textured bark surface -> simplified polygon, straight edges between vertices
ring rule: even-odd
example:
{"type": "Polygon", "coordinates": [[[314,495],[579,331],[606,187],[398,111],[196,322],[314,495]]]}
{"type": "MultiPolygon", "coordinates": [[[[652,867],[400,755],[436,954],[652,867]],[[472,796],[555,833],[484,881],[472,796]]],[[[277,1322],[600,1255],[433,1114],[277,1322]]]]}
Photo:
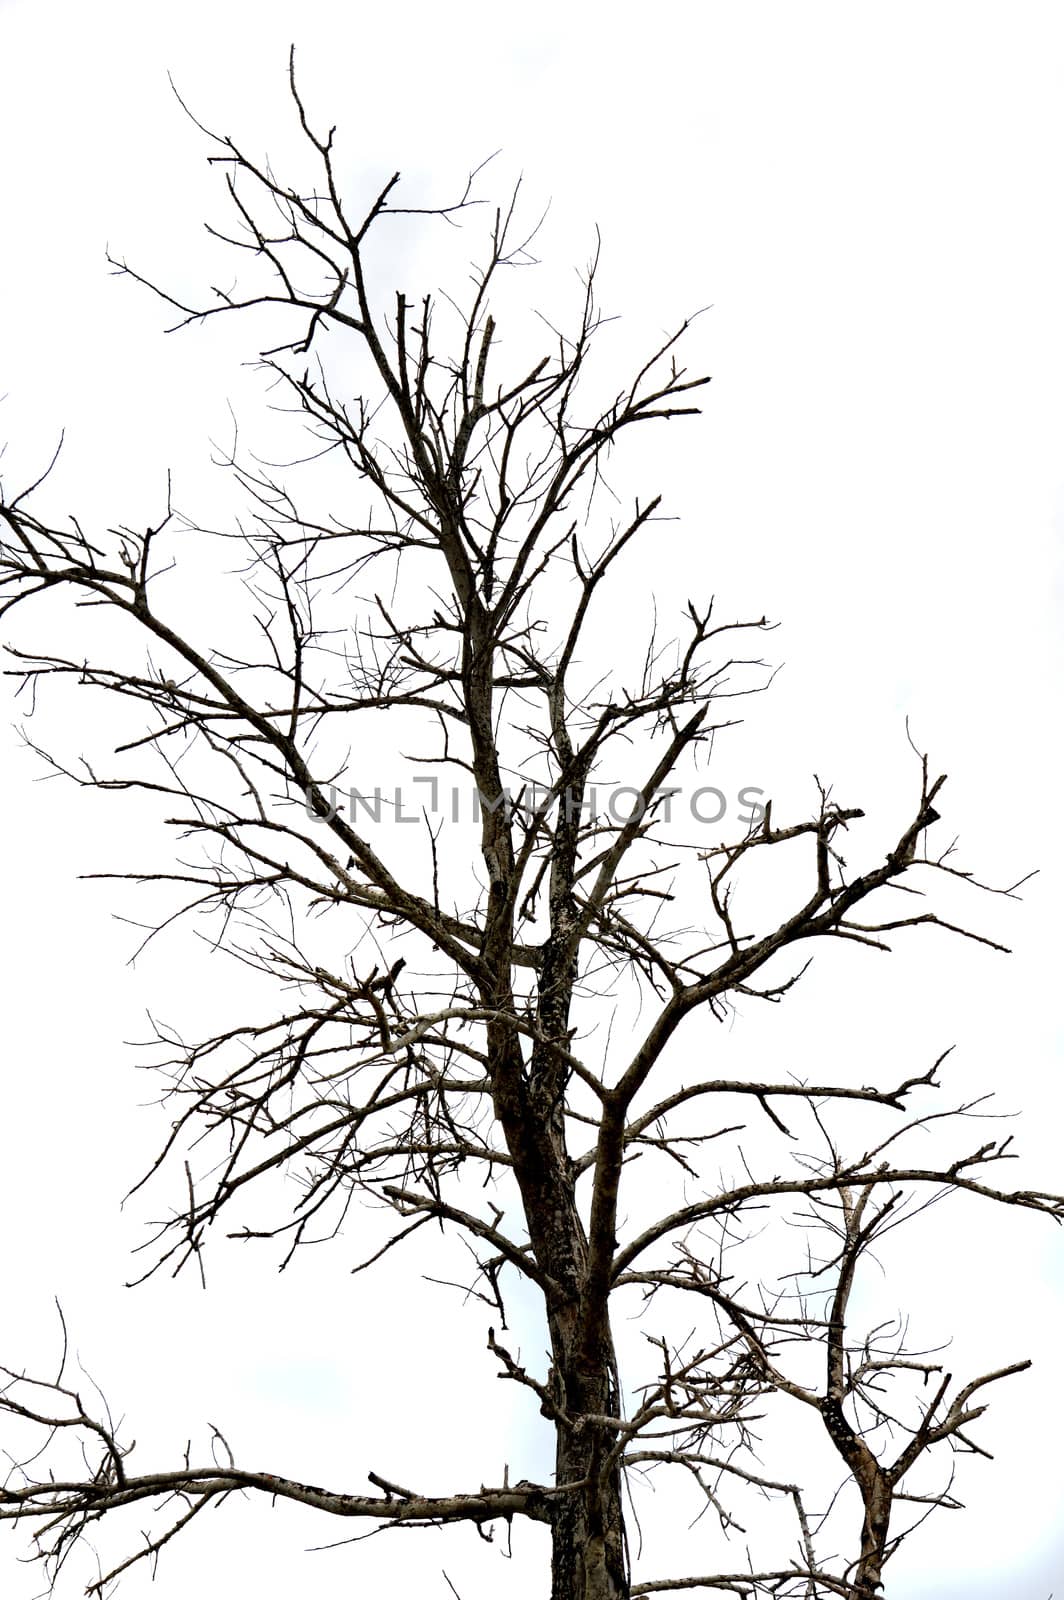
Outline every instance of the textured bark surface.
{"type": "MultiPolygon", "coordinates": [[[[626,1570],[624,1527],[620,1474],[616,1468],[603,1472],[604,1460],[615,1439],[603,1426],[557,1430],[556,1483],[588,1481],[587,1489],[559,1501],[552,1526],[552,1569],[551,1600],[625,1600],[629,1592],[626,1570]]],[[[600,1417],[614,1414],[617,1409],[609,1360],[593,1374],[570,1373],[560,1386],[569,1416],[590,1415],[600,1417]]]]}

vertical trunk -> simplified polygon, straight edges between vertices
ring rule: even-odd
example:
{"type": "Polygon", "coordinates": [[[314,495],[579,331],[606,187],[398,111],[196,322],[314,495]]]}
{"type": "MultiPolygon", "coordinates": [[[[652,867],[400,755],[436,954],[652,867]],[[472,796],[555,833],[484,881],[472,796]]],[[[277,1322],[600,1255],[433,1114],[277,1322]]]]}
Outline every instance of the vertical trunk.
{"type": "Polygon", "coordinates": [[[864,1502],[864,1519],[862,1533],[861,1554],[854,1580],[854,1587],[859,1600],[882,1600],[883,1590],[882,1573],[888,1537],[892,1506],[892,1489],[884,1474],[878,1472],[866,1482],[860,1485],[864,1502]]]}
{"type": "Polygon", "coordinates": [[[627,1600],[629,1589],[625,1571],[623,1548],[623,1530],[619,1485],[612,1482],[601,1495],[599,1507],[593,1517],[584,1495],[574,1495],[560,1502],[552,1528],[552,1573],[551,1600],[627,1600]]]}
{"type": "MultiPolygon", "coordinates": [[[[864,1514],[862,1527],[860,1555],[852,1582],[853,1600],[882,1600],[882,1571],[886,1555],[894,1489],[893,1480],[846,1418],[842,1410],[841,1336],[835,1346],[838,1369],[832,1375],[833,1391],[819,1403],[822,1417],[830,1438],[849,1469],[861,1496],[864,1514]]],[[[842,1327],[840,1316],[836,1326],[842,1327]]]]}
{"type": "Polygon", "coordinates": [[[597,1422],[579,1426],[580,1417],[618,1416],[619,1402],[613,1379],[615,1360],[608,1335],[593,1371],[578,1371],[567,1362],[565,1342],[553,1328],[556,1363],[555,1390],[566,1415],[576,1426],[557,1425],[556,1484],[583,1482],[586,1486],[555,1501],[552,1529],[552,1575],[551,1600],[629,1600],[620,1469],[604,1465],[617,1440],[614,1431],[597,1422]]]}

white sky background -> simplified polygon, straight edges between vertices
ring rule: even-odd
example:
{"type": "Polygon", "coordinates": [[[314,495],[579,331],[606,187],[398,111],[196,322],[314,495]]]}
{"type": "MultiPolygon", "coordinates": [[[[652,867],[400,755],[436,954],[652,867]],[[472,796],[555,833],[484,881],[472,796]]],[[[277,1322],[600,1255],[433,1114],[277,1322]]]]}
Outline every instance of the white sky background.
{"type": "MultiPolygon", "coordinates": [[[[209,506],[208,439],[225,435],[228,399],[250,406],[255,391],[237,364],[255,353],[239,323],[164,340],[162,307],[106,273],[105,245],[173,285],[203,286],[201,219],[224,215],[202,142],[169,96],[166,68],[207,122],[275,153],[291,147],[283,63],[294,33],[309,104],[339,129],[353,179],[368,186],[398,168],[434,194],[500,146],[499,184],[523,170],[531,209],[553,200],[540,251],[556,265],[586,261],[594,222],[603,230],[602,298],[632,356],[692,307],[713,304],[691,350],[714,376],[703,419],[660,439],[645,482],[679,516],[628,570],[624,629],[642,624],[652,583],[663,624],[679,602],[716,592],[721,613],[781,618],[766,653],[787,666],[722,758],[721,771],[807,813],[817,772],[868,813],[869,850],[910,816],[918,781],[903,722],[949,778],[942,826],[961,834],[963,862],[997,883],[1041,867],[1020,905],[972,896],[969,923],[1013,945],[1011,960],[925,929],[889,956],[831,951],[792,999],[703,1038],[736,1070],[898,1077],[956,1044],[947,1083],[960,1095],[996,1087],[1027,1159],[1008,1178],[1060,1189],[1058,716],[1064,340],[1064,22],[1056,5],[662,5],[632,14],[585,3],[527,9],[406,3],[391,21],[359,4],[165,6],[0,3],[2,235],[0,254],[0,428],[12,480],[36,472],[66,427],[61,483],[69,506],[107,522],[153,520],[172,466],[180,501],[209,506]]],[[[479,1320],[464,1324],[442,1291],[346,1275],[354,1244],[299,1261],[279,1280],[268,1256],[219,1247],[206,1297],[191,1277],[124,1291],[129,1251],[166,1198],[166,1184],[117,1213],[161,1126],[123,1041],[145,1035],[144,1009],[192,1023],[214,1002],[195,989],[232,981],[180,938],[131,970],[130,896],[75,874],[124,864],[158,839],[130,808],[51,783],[4,733],[5,1021],[0,1186],[6,1304],[0,1361],[47,1366],[57,1345],[52,1295],[59,1295],[80,1354],[155,1463],[205,1457],[206,1418],[222,1426],[243,1463],[356,1490],[367,1471],[463,1485],[544,1470],[527,1406],[492,1377],[479,1320]]],[[[954,1335],[954,1371],[972,1374],[1030,1354],[1036,1370],[999,1389],[977,1436],[998,1459],[961,1464],[966,1513],[937,1515],[891,1568],[890,1600],[1064,1593],[1057,1444],[1064,1421],[1062,1236],[1044,1218],[960,1211],[905,1236],[907,1284],[929,1335],[954,1335]]],[[[152,1594],[162,1599],[251,1583],[259,1594],[449,1593],[441,1565],[464,1596],[544,1593],[530,1534],[505,1568],[469,1531],[383,1537],[333,1555],[303,1556],[304,1546],[349,1532],[324,1518],[231,1504],[165,1553],[152,1594]]],[[[0,1539],[0,1591],[25,1600],[41,1587],[12,1536],[0,1539]]],[[[75,755],[80,731],[40,716],[33,732],[75,755]]],[[[148,1573],[134,1572],[121,1592],[147,1595],[148,1573]]]]}

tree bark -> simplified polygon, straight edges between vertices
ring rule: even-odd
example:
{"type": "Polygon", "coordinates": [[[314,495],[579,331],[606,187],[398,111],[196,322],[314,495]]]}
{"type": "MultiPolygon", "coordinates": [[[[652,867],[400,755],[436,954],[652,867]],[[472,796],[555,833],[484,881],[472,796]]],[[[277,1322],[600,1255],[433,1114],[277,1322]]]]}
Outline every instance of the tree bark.
{"type": "Polygon", "coordinates": [[[860,1484],[864,1501],[864,1518],[862,1530],[861,1554],[854,1580],[855,1591],[860,1600],[882,1600],[883,1589],[882,1572],[889,1531],[892,1506],[892,1490],[883,1473],[877,1473],[872,1481],[860,1484]]]}
{"type": "Polygon", "coordinates": [[[586,1486],[556,1500],[552,1528],[552,1575],[551,1600],[629,1600],[620,1465],[606,1463],[615,1444],[616,1434],[600,1422],[580,1423],[582,1417],[600,1418],[618,1415],[619,1405],[614,1378],[615,1362],[609,1337],[592,1372],[580,1372],[574,1365],[567,1368],[565,1349],[558,1350],[560,1328],[555,1335],[555,1347],[563,1365],[556,1368],[555,1388],[570,1425],[557,1424],[556,1483],[582,1483],[586,1486]]]}

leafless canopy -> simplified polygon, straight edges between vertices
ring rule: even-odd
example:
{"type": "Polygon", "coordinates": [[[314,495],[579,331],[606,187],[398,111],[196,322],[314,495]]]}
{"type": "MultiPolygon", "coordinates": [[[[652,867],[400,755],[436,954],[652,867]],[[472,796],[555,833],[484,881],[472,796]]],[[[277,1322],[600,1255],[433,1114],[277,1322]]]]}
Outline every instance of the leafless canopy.
{"type": "Polygon", "coordinates": [[[10,1470],[0,1494],[0,1516],[31,1525],[50,1574],[110,1514],[143,1501],[157,1505],[157,1533],[103,1569],[90,1591],[159,1549],[207,1505],[242,1489],[376,1524],[549,1524],[552,1600],[601,1600],[678,1590],[870,1600],[901,1537],[950,1493],[950,1451],[980,1449],[971,1436],[990,1385],[1026,1363],[958,1381],[904,1341],[902,1323],[865,1332],[851,1325],[851,1293],[863,1260],[886,1232],[948,1190],[1061,1217],[1064,1200],[997,1184],[1008,1141],[963,1143],[930,1165],[909,1154],[912,1134],[974,1107],[937,1108],[938,1062],[880,1087],[711,1077],[712,1024],[742,995],[780,1001],[823,940],[882,948],[921,924],[978,937],[914,899],[941,877],[966,877],[937,838],[943,779],[914,762],[915,802],[884,858],[860,860],[859,811],[821,791],[813,816],[793,821],[760,807],[721,843],[686,837],[668,801],[765,676],[754,640],[767,621],[719,622],[709,601],[691,599],[678,641],[661,644],[648,618],[634,669],[615,617],[614,569],[659,516],[660,497],[611,498],[606,477],[634,428],[696,415],[704,379],[683,366],[684,323],[606,396],[594,361],[602,328],[592,260],[571,322],[505,338],[501,311],[533,250],[513,202],[494,213],[475,208],[476,175],[451,206],[403,207],[396,175],[368,203],[348,194],[331,133],[316,133],[292,78],[292,96],[317,176],[294,188],[230,139],[205,132],[228,190],[238,285],[186,305],[119,261],[189,323],[234,313],[270,330],[262,364],[309,446],[283,470],[235,443],[225,457],[250,506],[241,526],[213,533],[169,507],[153,526],[97,531],[46,513],[47,482],[0,493],[0,578],[4,609],[36,623],[37,644],[13,633],[10,669],[30,697],[53,678],[120,699],[138,718],[106,775],[92,763],[49,757],[80,785],[151,793],[187,844],[173,869],[119,874],[173,886],[183,908],[213,915],[212,939],[267,978],[276,1008],[191,1041],[160,1027],[158,1065],[174,1108],[173,1133],[151,1170],[172,1173],[183,1204],[155,1241],[154,1265],[200,1263],[211,1225],[238,1214],[240,1236],[278,1238],[285,1261],[302,1242],[359,1230],[361,1198],[386,1203],[394,1225],[364,1266],[433,1221],[472,1249],[472,1293],[494,1310],[488,1358],[538,1406],[557,1443],[554,1479],[426,1495],[367,1470],[367,1493],[320,1487],[241,1466],[216,1432],[205,1464],[140,1471],[108,1416],[89,1409],[69,1379],[8,1371],[0,1409],[53,1439],[10,1470]],[[645,1575],[628,1528],[649,1471],[692,1480],[717,1518],[716,1567],[645,1575]],[[382,292],[380,253],[397,218],[427,229],[472,223],[487,240],[462,301],[382,292]],[[860,1512],[841,1532],[819,1487],[778,1480],[759,1463],[757,1419],[788,1405],[814,1417],[860,1512]],[[760,1569],[729,1539],[748,1495],[776,1502],[793,1518],[789,1554],[760,1569]],[[384,827],[390,800],[365,787],[360,753],[401,745],[420,834],[384,827]],[[243,551],[238,602],[225,587],[226,638],[205,637],[198,562],[243,551]],[[542,1300],[550,1354],[511,1348],[505,1302],[518,1283],[542,1300]],[[760,925],[741,886],[767,857],[796,885],[786,913],[760,925]],[[800,1223],[799,1254],[762,1275],[747,1241],[767,1216],[800,1223]],[[91,608],[88,652],[53,654],[38,645],[62,634],[72,606],[91,608]],[[619,1362],[611,1317],[642,1299],[646,1338],[619,1362]],[[438,803],[444,777],[478,813],[475,842],[438,803]],[[255,1223],[254,1198],[286,1173],[291,1212],[255,1223]],[[763,1117],[765,1154],[740,1134],[763,1117]],[[694,1333],[669,1333],[680,1304],[694,1333]],[[622,782],[624,806],[594,803],[622,782]]]}

